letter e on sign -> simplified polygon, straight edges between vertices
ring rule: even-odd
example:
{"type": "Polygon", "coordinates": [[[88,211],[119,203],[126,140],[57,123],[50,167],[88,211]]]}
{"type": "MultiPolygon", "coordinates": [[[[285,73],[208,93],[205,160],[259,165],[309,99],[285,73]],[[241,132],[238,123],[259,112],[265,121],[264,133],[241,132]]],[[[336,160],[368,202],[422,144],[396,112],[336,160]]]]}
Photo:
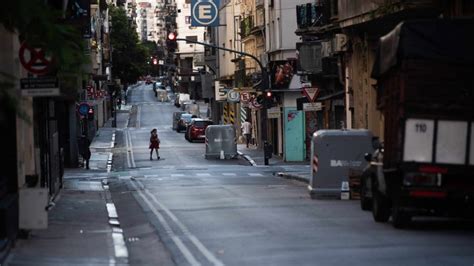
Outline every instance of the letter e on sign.
{"type": "Polygon", "coordinates": [[[204,19],[208,19],[208,20],[212,19],[211,12],[211,7],[209,6],[205,6],[201,5],[197,8],[199,8],[199,18],[204,19]]]}

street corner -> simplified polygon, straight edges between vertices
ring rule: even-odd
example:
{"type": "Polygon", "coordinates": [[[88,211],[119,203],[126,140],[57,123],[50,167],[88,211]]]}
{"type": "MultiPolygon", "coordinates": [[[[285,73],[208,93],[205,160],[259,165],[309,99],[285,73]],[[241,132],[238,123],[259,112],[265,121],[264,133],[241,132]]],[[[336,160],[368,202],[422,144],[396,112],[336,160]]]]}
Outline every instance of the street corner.
{"type": "Polygon", "coordinates": [[[281,172],[276,172],[275,175],[282,178],[287,179],[298,181],[307,184],[309,184],[309,179],[311,178],[301,173],[297,173],[281,172]]]}

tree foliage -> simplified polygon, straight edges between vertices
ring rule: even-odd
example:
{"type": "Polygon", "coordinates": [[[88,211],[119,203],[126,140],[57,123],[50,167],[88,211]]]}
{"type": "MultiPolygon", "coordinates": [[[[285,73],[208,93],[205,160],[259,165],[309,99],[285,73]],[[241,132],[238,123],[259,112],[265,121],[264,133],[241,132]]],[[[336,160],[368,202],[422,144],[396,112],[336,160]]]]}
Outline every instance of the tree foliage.
{"type": "MultiPolygon", "coordinates": [[[[79,66],[86,62],[86,57],[84,53],[84,41],[78,29],[65,23],[62,18],[62,11],[54,9],[46,4],[45,0],[16,0],[14,1],[3,1],[0,10],[0,25],[9,32],[18,34],[19,41],[28,43],[31,47],[39,47],[43,49],[45,53],[53,58],[54,67],[59,77],[64,77],[62,81],[68,81],[71,74],[81,74],[81,68],[79,66]]],[[[0,116],[0,122],[6,113],[15,113],[26,120],[26,117],[23,112],[19,107],[19,103],[14,90],[13,91],[16,77],[6,73],[0,72],[0,100],[2,108],[0,116]]]]}
{"type": "Polygon", "coordinates": [[[133,83],[137,81],[139,77],[146,73],[147,67],[147,60],[149,56],[149,50],[144,45],[140,44],[135,28],[131,24],[128,17],[127,17],[124,9],[117,7],[110,7],[110,13],[112,24],[111,36],[112,54],[112,69],[114,76],[120,78],[122,83],[133,83]]]}
{"type": "Polygon", "coordinates": [[[0,10],[0,23],[9,31],[18,33],[21,42],[26,42],[31,46],[43,48],[54,60],[56,68],[60,73],[77,73],[79,69],[77,66],[86,62],[86,57],[84,53],[84,41],[78,29],[65,23],[61,18],[62,14],[62,10],[56,10],[45,4],[45,1],[39,0],[17,0],[13,1],[5,1],[0,10]]]}

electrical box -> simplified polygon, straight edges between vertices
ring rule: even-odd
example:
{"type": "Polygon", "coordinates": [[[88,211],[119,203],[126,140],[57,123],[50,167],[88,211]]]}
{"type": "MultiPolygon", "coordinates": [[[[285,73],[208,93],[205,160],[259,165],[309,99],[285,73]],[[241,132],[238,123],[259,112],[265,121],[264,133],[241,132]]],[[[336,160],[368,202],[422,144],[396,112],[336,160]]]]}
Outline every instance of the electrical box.
{"type": "Polygon", "coordinates": [[[48,214],[46,210],[48,203],[48,197],[49,197],[47,188],[21,188],[19,191],[19,225],[20,229],[46,229],[48,224],[48,214]]]}

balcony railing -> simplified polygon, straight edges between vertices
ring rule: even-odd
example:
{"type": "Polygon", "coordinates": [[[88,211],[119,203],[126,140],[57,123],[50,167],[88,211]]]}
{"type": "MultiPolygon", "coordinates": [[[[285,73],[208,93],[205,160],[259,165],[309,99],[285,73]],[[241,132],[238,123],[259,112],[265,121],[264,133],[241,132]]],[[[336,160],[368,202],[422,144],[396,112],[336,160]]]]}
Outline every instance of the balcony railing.
{"type": "Polygon", "coordinates": [[[319,0],[314,3],[310,3],[296,6],[297,24],[300,29],[304,28],[313,27],[320,27],[329,24],[331,15],[330,2],[329,0],[319,0]]]}
{"type": "Polygon", "coordinates": [[[250,35],[251,33],[252,28],[254,27],[253,16],[249,16],[247,17],[246,17],[241,21],[240,30],[241,37],[244,38],[250,35]]]}

